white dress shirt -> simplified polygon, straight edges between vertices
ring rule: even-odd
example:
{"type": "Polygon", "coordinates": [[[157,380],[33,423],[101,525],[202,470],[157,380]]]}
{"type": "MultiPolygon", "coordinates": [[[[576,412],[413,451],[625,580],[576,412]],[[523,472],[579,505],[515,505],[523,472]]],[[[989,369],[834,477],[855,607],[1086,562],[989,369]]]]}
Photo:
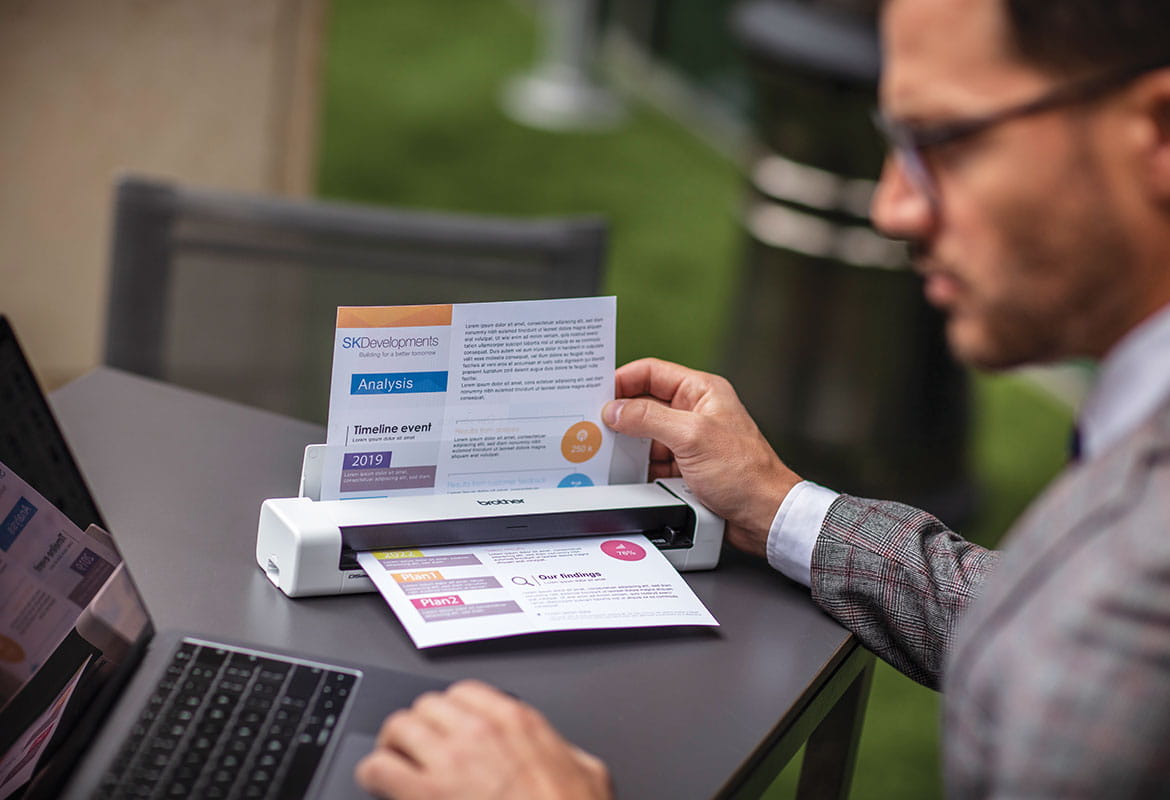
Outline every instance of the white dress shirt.
{"type": "MultiPolygon", "coordinates": [[[[1110,448],[1145,421],[1170,395],[1170,306],[1167,306],[1128,333],[1110,352],[1100,367],[1095,383],[1080,412],[1078,424],[1082,460],[1090,459],[1110,448]]],[[[811,582],[811,561],[814,544],[831,505],[839,493],[805,480],[797,485],[782,502],[771,525],[767,542],[767,558],[772,567],[808,587],[811,582]]]]}

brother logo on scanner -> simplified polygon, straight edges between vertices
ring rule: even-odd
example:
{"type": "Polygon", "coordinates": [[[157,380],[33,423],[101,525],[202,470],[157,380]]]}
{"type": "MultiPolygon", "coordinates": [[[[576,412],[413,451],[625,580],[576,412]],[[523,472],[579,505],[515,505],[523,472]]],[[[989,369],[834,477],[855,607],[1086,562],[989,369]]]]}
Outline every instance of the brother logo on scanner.
{"type": "Polygon", "coordinates": [[[487,492],[326,501],[313,499],[312,484],[302,478],[302,490],[307,496],[267,499],[261,506],[256,545],[256,560],[270,581],[290,597],[376,591],[356,560],[358,551],[407,549],[431,546],[538,540],[597,535],[644,534],[678,570],[710,569],[717,565],[726,522],[701,504],[679,477],[650,482],[531,490],[510,498],[487,492]]]}

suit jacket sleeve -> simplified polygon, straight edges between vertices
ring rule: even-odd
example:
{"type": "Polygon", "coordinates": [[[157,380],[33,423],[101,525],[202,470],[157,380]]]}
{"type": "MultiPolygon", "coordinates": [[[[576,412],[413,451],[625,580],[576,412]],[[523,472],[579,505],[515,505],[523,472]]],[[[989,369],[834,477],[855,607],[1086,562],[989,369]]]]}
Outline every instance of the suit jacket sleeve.
{"type": "Polygon", "coordinates": [[[998,562],[999,554],[966,541],[928,513],[897,503],[869,500],[842,495],[832,504],[814,547],[811,570],[813,600],[852,632],[873,652],[919,683],[936,689],[940,686],[942,665],[957,621],[998,562]]]}

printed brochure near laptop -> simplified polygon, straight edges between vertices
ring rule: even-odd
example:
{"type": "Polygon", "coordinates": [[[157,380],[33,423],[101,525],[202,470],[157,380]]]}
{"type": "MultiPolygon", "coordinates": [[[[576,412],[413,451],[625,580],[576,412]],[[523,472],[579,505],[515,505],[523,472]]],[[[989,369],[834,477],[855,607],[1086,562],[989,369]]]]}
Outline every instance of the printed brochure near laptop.
{"type": "Polygon", "coordinates": [[[614,297],[417,306],[345,307],[338,308],[328,420],[327,452],[319,499],[327,500],[502,489],[527,489],[603,484],[608,482],[614,435],[600,422],[601,407],[613,396],[616,302],[614,297]]]}
{"type": "Polygon", "coordinates": [[[682,625],[718,625],[672,564],[644,535],[620,535],[484,545],[453,546],[358,553],[358,559],[418,647],[546,631],[682,625]]]}

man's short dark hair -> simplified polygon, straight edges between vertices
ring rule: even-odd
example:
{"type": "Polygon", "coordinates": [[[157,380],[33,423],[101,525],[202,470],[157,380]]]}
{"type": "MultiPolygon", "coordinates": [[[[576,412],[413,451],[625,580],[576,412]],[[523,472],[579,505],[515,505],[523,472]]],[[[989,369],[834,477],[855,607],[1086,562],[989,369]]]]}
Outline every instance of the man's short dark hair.
{"type": "Polygon", "coordinates": [[[1002,0],[1011,31],[1012,44],[1022,60],[1043,70],[1066,75],[1090,74],[1152,61],[1160,57],[1170,60],[1170,0],[1002,0]]]}

